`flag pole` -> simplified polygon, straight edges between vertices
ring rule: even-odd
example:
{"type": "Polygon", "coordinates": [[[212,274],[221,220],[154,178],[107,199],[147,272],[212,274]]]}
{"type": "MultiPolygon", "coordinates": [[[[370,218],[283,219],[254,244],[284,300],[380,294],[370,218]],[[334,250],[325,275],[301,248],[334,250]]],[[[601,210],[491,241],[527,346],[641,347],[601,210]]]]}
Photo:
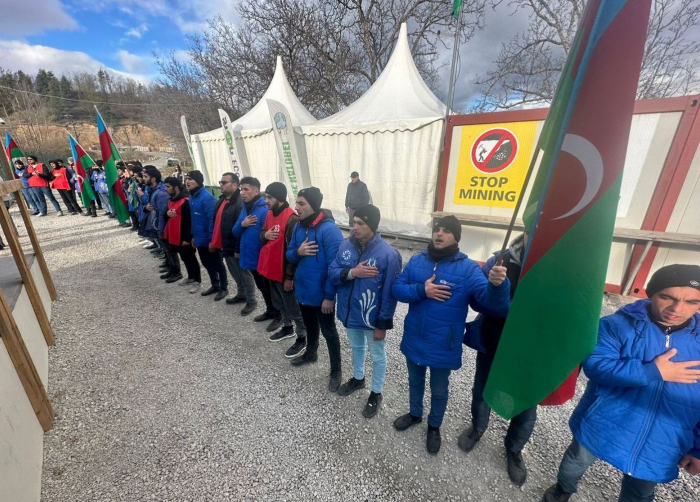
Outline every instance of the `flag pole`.
{"type": "Polygon", "coordinates": [[[448,94],[446,106],[445,119],[443,126],[443,130],[442,134],[443,138],[443,150],[444,148],[444,140],[446,136],[447,126],[448,121],[454,98],[454,91],[457,62],[457,58],[459,53],[460,37],[462,23],[463,9],[460,1],[459,9],[459,13],[457,17],[451,65],[451,69],[448,90],[448,94]]]}

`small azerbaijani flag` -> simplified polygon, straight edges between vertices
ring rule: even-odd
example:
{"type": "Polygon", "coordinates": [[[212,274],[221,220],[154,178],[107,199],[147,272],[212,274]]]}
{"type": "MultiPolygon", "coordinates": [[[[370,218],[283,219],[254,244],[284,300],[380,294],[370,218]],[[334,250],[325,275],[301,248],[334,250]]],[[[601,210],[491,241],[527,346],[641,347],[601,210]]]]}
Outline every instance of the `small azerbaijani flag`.
{"type": "Polygon", "coordinates": [[[118,176],[116,162],[121,159],[119,152],[97,108],[95,108],[97,112],[97,120],[100,146],[107,184],[109,188],[110,203],[116,212],[119,223],[124,223],[129,219],[128,204],[121,182],[118,176]]]}
{"type": "Polygon", "coordinates": [[[518,287],[512,303],[485,390],[486,400],[499,415],[508,419],[546,399],[543,404],[562,404],[573,397],[579,365],[595,347],[608,262],[634,105],[650,14],[651,0],[589,0],[535,152],[541,163],[523,216],[530,235],[518,287]]]}
{"type": "Polygon", "coordinates": [[[93,160],[69,133],[69,139],[72,155],[75,161],[75,172],[81,187],[80,193],[82,201],[85,207],[90,207],[91,201],[95,199],[95,196],[90,182],[88,178],[91,168],[96,164],[93,160]]]}

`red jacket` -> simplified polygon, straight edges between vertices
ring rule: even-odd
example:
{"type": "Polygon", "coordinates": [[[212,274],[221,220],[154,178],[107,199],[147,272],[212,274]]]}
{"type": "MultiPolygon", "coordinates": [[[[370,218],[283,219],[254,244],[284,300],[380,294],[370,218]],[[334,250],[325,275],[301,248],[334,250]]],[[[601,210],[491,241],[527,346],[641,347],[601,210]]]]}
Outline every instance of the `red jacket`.
{"type": "Polygon", "coordinates": [[[59,190],[70,190],[71,188],[68,178],[69,173],[67,171],[66,167],[62,167],[51,170],[51,173],[55,178],[51,183],[52,188],[59,190]]]}
{"type": "Polygon", "coordinates": [[[289,241],[287,237],[287,229],[288,223],[291,217],[296,217],[295,211],[289,207],[285,207],[276,217],[271,209],[266,216],[265,222],[264,233],[275,226],[279,234],[278,238],[272,241],[267,241],[260,252],[258,267],[258,272],[265,277],[276,282],[283,282],[285,278],[285,253],[289,241]]]}
{"type": "Polygon", "coordinates": [[[49,173],[47,168],[41,163],[38,163],[33,166],[28,164],[25,176],[29,179],[28,183],[30,187],[49,187],[49,173]]]}

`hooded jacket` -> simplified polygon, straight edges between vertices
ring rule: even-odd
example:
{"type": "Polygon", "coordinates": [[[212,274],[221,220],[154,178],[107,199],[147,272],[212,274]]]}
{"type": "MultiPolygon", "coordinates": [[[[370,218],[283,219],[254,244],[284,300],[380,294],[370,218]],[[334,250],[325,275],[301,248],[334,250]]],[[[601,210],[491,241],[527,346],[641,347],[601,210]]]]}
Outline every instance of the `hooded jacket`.
{"type": "Polygon", "coordinates": [[[393,286],[392,291],[397,300],[409,304],[409,310],[404,322],[404,332],[401,344],[401,350],[408,359],[418,365],[455,370],[460,368],[462,363],[462,345],[466,317],[470,306],[475,310],[506,314],[510,303],[510,284],[507,279],[499,286],[493,286],[483,274],[478,264],[461,252],[436,262],[430,258],[427,250],[413,256],[393,286]],[[443,302],[428,298],[425,292],[425,283],[432,275],[436,276],[434,283],[450,286],[451,297],[443,302]]]}
{"type": "Polygon", "coordinates": [[[205,187],[201,186],[199,188],[190,192],[189,200],[192,217],[192,232],[194,241],[196,247],[207,247],[212,239],[215,214],[214,210],[217,200],[205,187]]]}
{"type": "Polygon", "coordinates": [[[337,317],[346,328],[369,330],[376,328],[381,329],[392,329],[394,314],[397,302],[391,291],[394,282],[401,272],[402,261],[399,252],[381,238],[380,234],[376,234],[367,243],[363,250],[354,235],[340,243],[336,256],[329,269],[329,279],[337,288],[337,317]],[[347,279],[349,270],[364,261],[368,261],[367,265],[377,267],[380,273],[376,277],[347,279]]]}
{"type": "Polygon", "coordinates": [[[650,300],[640,300],[622,308],[612,315],[604,317],[600,321],[597,344],[593,352],[583,363],[583,369],[589,380],[586,390],[570,419],[570,426],[575,439],[596,456],[633,477],[661,483],[669,482],[678,476],[677,464],[686,453],[700,459],[700,382],[693,384],[664,382],[653,359],[671,349],[678,350],[673,362],[700,360],[700,314],[696,313],[685,328],[667,334],[649,318],[650,300]]]}
{"type": "Polygon", "coordinates": [[[257,270],[259,259],[260,251],[263,245],[259,238],[260,232],[264,225],[268,210],[265,200],[261,197],[253,202],[249,214],[247,205],[243,203],[240,214],[233,229],[233,236],[240,239],[240,256],[239,263],[241,268],[248,270],[257,270]],[[242,227],[242,222],[249,215],[257,216],[257,221],[254,226],[246,227],[242,227]]]}
{"type": "Polygon", "coordinates": [[[329,210],[322,209],[317,216],[309,226],[305,226],[300,222],[295,225],[291,241],[287,249],[286,256],[289,263],[298,265],[294,274],[295,288],[295,296],[300,304],[311,306],[321,306],[324,300],[335,300],[336,286],[328,278],[328,270],[337,253],[339,246],[343,239],[342,233],[335,223],[332,214],[329,210]],[[318,255],[301,257],[297,253],[298,248],[307,239],[318,243],[318,255]]]}

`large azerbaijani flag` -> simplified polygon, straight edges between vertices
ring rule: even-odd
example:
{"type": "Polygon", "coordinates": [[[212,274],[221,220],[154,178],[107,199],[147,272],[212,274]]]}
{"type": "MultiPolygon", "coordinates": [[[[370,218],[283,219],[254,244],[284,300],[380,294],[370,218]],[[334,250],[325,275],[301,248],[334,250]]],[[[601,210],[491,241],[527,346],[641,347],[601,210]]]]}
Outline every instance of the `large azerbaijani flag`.
{"type": "Polygon", "coordinates": [[[17,158],[26,157],[10,134],[6,130],[5,137],[5,149],[7,158],[10,163],[13,159],[17,158]]]}
{"type": "Polygon", "coordinates": [[[96,164],[93,160],[74,138],[69,134],[69,139],[72,155],[75,161],[75,172],[81,186],[81,191],[80,193],[82,201],[85,207],[90,207],[91,201],[95,199],[95,195],[88,177],[92,167],[96,164]]]}
{"type": "Polygon", "coordinates": [[[118,176],[116,162],[121,159],[119,152],[99,112],[96,107],[97,115],[97,120],[100,146],[107,184],[109,188],[110,203],[116,211],[119,223],[124,223],[129,219],[128,204],[123,188],[118,176]]]}
{"type": "Polygon", "coordinates": [[[523,217],[530,234],[520,279],[485,389],[486,400],[499,415],[508,419],[548,398],[546,404],[560,404],[573,397],[578,366],[595,348],[608,262],[635,99],[652,0],[589,0],[535,152],[540,165],[523,217]]]}

